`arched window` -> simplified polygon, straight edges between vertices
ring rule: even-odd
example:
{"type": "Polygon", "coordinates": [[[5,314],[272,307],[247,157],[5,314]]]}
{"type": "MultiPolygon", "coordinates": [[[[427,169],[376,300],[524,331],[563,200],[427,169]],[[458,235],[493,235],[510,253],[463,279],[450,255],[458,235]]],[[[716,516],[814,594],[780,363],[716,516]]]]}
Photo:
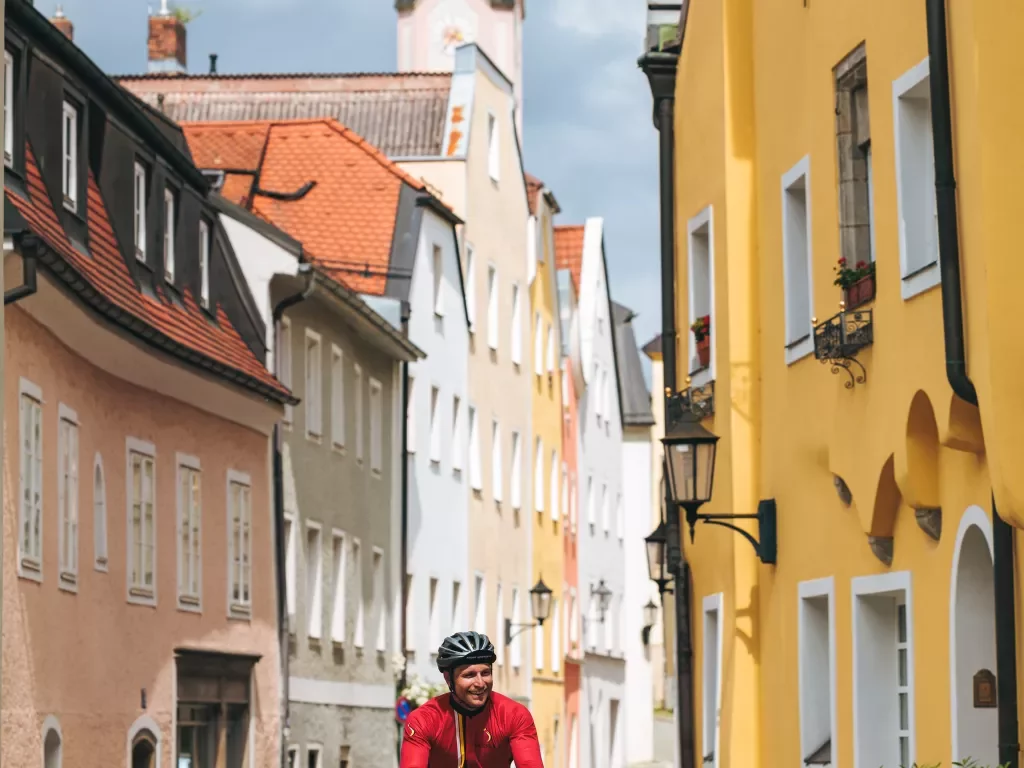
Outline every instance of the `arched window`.
{"type": "Polygon", "coordinates": [[[45,720],[43,727],[43,764],[44,768],[62,768],[62,737],[60,727],[58,721],[52,715],[45,720]]]}
{"type": "Polygon", "coordinates": [[[101,455],[97,453],[95,457],[94,468],[94,491],[93,495],[94,515],[93,525],[94,531],[94,565],[97,570],[106,571],[108,567],[106,491],[105,480],[101,455]]]}
{"type": "Polygon", "coordinates": [[[155,768],[156,764],[156,747],[157,741],[155,736],[147,730],[142,730],[136,735],[132,744],[131,757],[131,768],[155,768]]]}

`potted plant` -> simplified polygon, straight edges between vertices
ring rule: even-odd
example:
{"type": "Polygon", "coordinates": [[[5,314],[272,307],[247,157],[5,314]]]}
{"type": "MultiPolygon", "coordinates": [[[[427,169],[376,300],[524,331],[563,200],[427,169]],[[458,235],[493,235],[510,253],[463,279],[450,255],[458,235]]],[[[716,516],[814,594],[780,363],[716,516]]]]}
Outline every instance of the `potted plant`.
{"type": "Polygon", "coordinates": [[[710,362],[710,315],[705,315],[696,319],[690,327],[695,339],[700,369],[704,369],[708,367],[710,362]]]}
{"type": "Polygon", "coordinates": [[[844,257],[840,257],[834,270],[836,274],[834,284],[843,290],[846,309],[852,309],[871,301],[875,295],[875,262],[858,261],[854,267],[849,266],[847,261],[844,257]]]}

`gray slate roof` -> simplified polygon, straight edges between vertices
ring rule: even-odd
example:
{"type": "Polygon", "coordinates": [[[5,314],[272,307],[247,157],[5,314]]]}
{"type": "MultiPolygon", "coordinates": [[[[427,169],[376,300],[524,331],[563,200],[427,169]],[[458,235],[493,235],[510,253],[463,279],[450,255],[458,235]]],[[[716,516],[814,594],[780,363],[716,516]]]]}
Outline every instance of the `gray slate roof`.
{"type": "Polygon", "coordinates": [[[644,379],[640,353],[631,321],[635,315],[630,309],[613,301],[612,310],[619,369],[618,375],[623,426],[650,426],[654,424],[654,418],[651,406],[651,397],[644,379]]]}

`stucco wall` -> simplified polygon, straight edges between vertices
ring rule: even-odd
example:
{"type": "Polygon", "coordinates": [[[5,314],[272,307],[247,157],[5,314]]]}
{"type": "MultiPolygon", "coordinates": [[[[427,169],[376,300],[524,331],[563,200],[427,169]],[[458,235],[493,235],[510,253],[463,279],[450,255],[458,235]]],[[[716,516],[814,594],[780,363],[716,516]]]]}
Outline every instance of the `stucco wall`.
{"type": "Polygon", "coordinates": [[[621,661],[588,653],[583,666],[583,676],[579,703],[582,713],[580,732],[580,765],[589,768],[620,768],[624,767],[625,742],[628,737],[625,722],[625,704],[623,697],[625,682],[625,668],[621,661]]]}
{"type": "MultiPolygon", "coordinates": [[[[43,721],[55,716],[63,733],[64,765],[124,765],[129,731],[139,716],[148,715],[160,729],[161,765],[170,765],[175,704],[175,648],[184,647],[259,655],[252,694],[254,722],[254,767],[267,768],[277,763],[279,711],[279,662],[275,612],[268,438],[255,431],[128,384],[90,365],[82,356],[88,349],[70,350],[17,307],[5,311],[6,336],[5,411],[19,413],[19,379],[24,376],[43,390],[43,579],[40,584],[17,577],[19,434],[17,418],[5,420],[4,501],[3,766],[37,765],[41,762],[43,721]],[[126,440],[129,436],[150,442],[156,447],[156,607],[128,605],[126,564],[126,440]],[[79,573],[77,594],[59,590],[57,582],[57,458],[58,404],[74,408],[79,420],[79,573]],[[202,613],[177,609],[176,451],[198,457],[202,472],[202,613]],[[227,470],[247,472],[252,482],[252,621],[227,619],[227,470]],[[93,461],[99,452],[105,473],[109,572],[94,569],[94,522],[93,461]]],[[[145,366],[150,353],[139,351],[135,365],[145,366]]]]}

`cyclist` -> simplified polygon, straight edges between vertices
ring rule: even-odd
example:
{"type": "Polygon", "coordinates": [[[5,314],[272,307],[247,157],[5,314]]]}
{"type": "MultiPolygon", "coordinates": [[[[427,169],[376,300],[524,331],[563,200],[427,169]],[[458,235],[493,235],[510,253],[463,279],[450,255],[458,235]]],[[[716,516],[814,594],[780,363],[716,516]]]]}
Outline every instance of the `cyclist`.
{"type": "Polygon", "coordinates": [[[460,632],[446,638],[439,647],[437,664],[451,692],[435,697],[413,711],[405,725],[400,768],[507,768],[513,760],[517,768],[543,768],[535,723],[528,709],[520,703],[492,691],[492,664],[497,660],[493,645],[486,636],[475,632],[460,632]]]}

